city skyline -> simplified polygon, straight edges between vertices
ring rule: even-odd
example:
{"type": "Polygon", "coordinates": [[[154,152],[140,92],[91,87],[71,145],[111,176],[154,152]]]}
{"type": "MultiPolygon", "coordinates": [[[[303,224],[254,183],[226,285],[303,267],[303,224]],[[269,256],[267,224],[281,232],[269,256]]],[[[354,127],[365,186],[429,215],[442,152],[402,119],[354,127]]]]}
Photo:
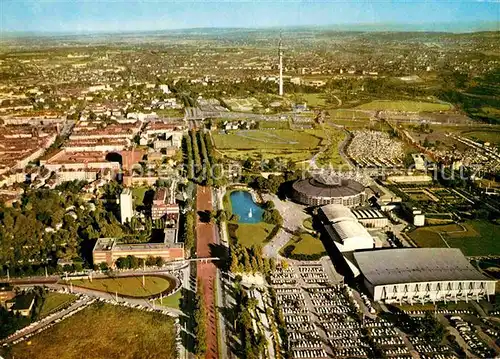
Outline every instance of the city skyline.
{"type": "Polygon", "coordinates": [[[2,32],[38,32],[71,33],[126,32],[203,28],[255,28],[309,26],[330,26],[341,29],[396,30],[458,31],[498,30],[500,22],[500,2],[440,1],[430,3],[419,1],[357,1],[350,3],[338,1],[321,1],[307,2],[290,0],[278,2],[262,1],[249,2],[239,1],[234,2],[218,1],[201,2],[197,1],[126,1],[116,0],[99,2],[89,1],[4,1],[1,5],[1,23],[0,28],[2,32]]]}

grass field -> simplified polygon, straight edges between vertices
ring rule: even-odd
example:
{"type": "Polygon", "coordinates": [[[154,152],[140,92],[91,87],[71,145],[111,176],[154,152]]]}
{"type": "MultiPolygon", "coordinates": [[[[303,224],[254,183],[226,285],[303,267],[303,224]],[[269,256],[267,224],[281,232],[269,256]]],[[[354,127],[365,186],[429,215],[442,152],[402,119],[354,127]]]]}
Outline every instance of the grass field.
{"type": "Polygon", "coordinates": [[[311,235],[307,233],[304,233],[299,236],[292,238],[282,249],[282,255],[285,255],[286,248],[292,246],[294,247],[292,251],[287,255],[291,257],[304,255],[305,256],[317,256],[326,255],[326,251],[322,242],[319,238],[316,238],[311,235]]]}
{"type": "Polygon", "coordinates": [[[308,107],[324,107],[326,104],[324,94],[318,93],[296,93],[298,94],[293,94],[292,97],[293,101],[300,104],[306,102],[308,107]]]}
{"type": "Polygon", "coordinates": [[[100,291],[111,293],[117,292],[120,295],[135,297],[148,297],[156,295],[169,289],[175,284],[166,278],[157,276],[145,276],[145,288],[142,284],[142,276],[135,277],[120,277],[112,278],[94,279],[91,283],[88,279],[82,280],[72,280],[73,285],[100,291]]]}
{"type": "Polygon", "coordinates": [[[499,130],[489,129],[491,130],[465,132],[460,135],[467,137],[471,139],[480,141],[485,142],[490,142],[490,144],[495,145],[500,145],[500,130],[499,130]]]}
{"type": "Polygon", "coordinates": [[[303,222],[304,229],[305,228],[311,230],[313,230],[312,223],[312,218],[308,217],[310,218],[306,218],[303,222]]]}
{"type": "Polygon", "coordinates": [[[132,189],[132,193],[135,206],[139,206],[143,205],[143,203],[144,197],[149,188],[147,187],[137,187],[132,189]]]}
{"type": "Polygon", "coordinates": [[[151,313],[118,306],[107,305],[99,303],[91,306],[26,341],[13,347],[12,352],[8,358],[45,359],[49,358],[66,359],[79,359],[83,358],[102,359],[153,359],[157,358],[168,359],[176,358],[176,346],[175,342],[176,334],[174,324],[172,319],[157,313],[151,313]]]}
{"type": "Polygon", "coordinates": [[[76,296],[69,294],[54,292],[49,292],[46,296],[40,311],[40,317],[44,317],[55,311],[63,306],[72,302],[76,300],[76,296]]]}
{"type": "Polygon", "coordinates": [[[258,123],[258,128],[261,129],[290,129],[290,125],[288,121],[261,121],[259,122],[258,123]]]}
{"type": "Polygon", "coordinates": [[[155,109],[154,111],[158,116],[171,117],[183,117],[184,115],[184,110],[180,109],[171,109],[167,108],[169,109],[155,109]]]}
{"type": "Polygon", "coordinates": [[[223,99],[224,103],[232,109],[230,110],[244,112],[251,111],[253,107],[254,108],[258,107],[262,107],[261,103],[255,98],[253,97],[250,97],[246,98],[241,98],[243,99],[233,98],[223,99]]]}
{"type": "Polygon", "coordinates": [[[254,245],[258,245],[262,246],[269,241],[270,237],[273,233],[274,225],[263,222],[257,223],[228,223],[228,233],[231,238],[236,238],[237,243],[244,247],[251,247],[254,245]]]}
{"type": "Polygon", "coordinates": [[[347,109],[338,109],[334,110],[330,110],[328,111],[330,115],[331,119],[335,120],[340,119],[361,120],[369,120],[370,117],[366,112],[347,109]]]}
{"type": "Polygon", "coordinates": [[[466,231],[455,224],[440,226],[425,227],[419,228],[409,234],[412,239],[421,247],[446,247],[446,243],[441,238],[438,233],[440,232],[450,247],[458,248],[462,250],[465,255],[469,256],[492,255],[496,255],[500,254],[500,244],[498,237],[500,226],[486,221],[469,221],[464,224],[466,231]]]}
{"type": "Polygon", "coordinates": [[[236,133],[224,134],[213,134],[214,142],[217,149],[236,149],[240,150],[269,149],[297,150],[308,149],[315,149],[319,144],[321,139],[305,131],[281,130],[243,130],[236,133]]]}
{"type": "Polygon", "coordinates": [[[396,101],[376,100],[371,102],[357,106],[356,109],[371,110],[377,110],[400,111],[415,112],[419,112],[426,111],[424,112],[446,111],[451,109],[451,106],[447,104],[426,102],[412,101],[396,101]]]}
{"type": "Polygon", "coordinates": [[[180,305],[180,301],[182,300],[182,295],[181,290],[178,290],[177,292],[167,297],[163,297],[163,300],[158,299],[160,298],[154,300],[157,305],[159,305],[172,308],[179,309],[180,305]]]}

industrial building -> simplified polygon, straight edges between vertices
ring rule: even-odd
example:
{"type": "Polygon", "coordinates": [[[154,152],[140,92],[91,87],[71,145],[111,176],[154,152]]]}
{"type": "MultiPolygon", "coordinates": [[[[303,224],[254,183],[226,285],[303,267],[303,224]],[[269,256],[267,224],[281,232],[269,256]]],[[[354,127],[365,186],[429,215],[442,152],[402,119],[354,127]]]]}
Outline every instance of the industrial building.
{"type": "Polygon", "coordinates": [[[353,255],[357,266],[362,274],[364,283],[374,300],[389,303],[420,303],[441,301],[476,300],[495,294],[495,280],[487,278],[473,267],[459,249],[453,248],[398,248],[356,252],[353,255]]]}
{"type": "Polygon", "coordinates": [[[366,200],[365,186],[362,184],[352,179],[336,177],[332,178],[318,176],[299,180],[292,184],[292,198],[296,201],[303,204],[313,206],[332,204],[337,204],[349,207],[356,207],[364,204],[366,200]]]}
{"type": "Polygon", "coordinates": [[[363,249],[370,249],[374,247],[374,239],[357,219],[350,209],[344,206],[335,204],[322,206],[319,210],[319,214],[324,226],[325,230],[340,252],[348,252],[363,249]]]}
{"type": "Polygon", "coordinates": [[[382,214],[379,210],[370,208],[364,208],[352,210],[352,213],[361,224],[368,228],[382,228],[388,226],[389,222],[388,218],[382,214]]]}

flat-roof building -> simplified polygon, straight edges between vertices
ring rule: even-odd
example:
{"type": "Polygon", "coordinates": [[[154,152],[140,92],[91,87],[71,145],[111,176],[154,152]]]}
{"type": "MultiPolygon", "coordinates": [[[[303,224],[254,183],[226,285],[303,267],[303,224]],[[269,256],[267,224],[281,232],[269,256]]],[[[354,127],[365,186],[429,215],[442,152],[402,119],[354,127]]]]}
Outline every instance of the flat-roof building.
{"type": "Polygon", "coordinates": [[[488,278],[475,269],[458,248],[397,248],[357,252],[353,254],[356,264],[363,276],[364,283],[374,300],[389,303],[420,303],[441,301],[476,300],[494,294],[496,280],[488,278]]]}
{"type": "Polygon", "coordinates": [[[176,260],[180,260],[184,259],[184,248],[182,243],[177,243],[177,229],[165,229],[165,241],[160,243],[137,243],[135,244],[121,243],[115,238],[101,238],[97,240],[92,252],[94,264],[99,264],[105,262],[108,266],[112,267],[118,258],[122,257],[126,257],[130,255],[139,258],[147,259],[149,257],[161,257],[165,262],[176,260]]]}
{"type": "Polygon", "coordinates": [[[321,207],[319,211],[325,230],[340,252],[347,252],[362,249],[370,249],[374,247],[374,239],[357,219],[355,215],[345,206],[334,204],[330,204],[321,207]]]}

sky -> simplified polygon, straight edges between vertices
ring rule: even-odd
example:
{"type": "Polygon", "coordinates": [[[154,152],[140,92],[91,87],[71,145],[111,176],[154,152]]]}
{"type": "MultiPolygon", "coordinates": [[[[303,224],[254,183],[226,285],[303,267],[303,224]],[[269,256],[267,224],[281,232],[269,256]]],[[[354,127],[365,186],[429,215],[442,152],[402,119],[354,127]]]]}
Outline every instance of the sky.
{"type": "Polygon", "coordinates": [[[467,24],[471,30],[475,30],[475,24],[487,22],[492,29],[500,30],[500,0],[334,0],[137,0],[0,0],[0,32],[61,32],[66,33],[121,32],[193,28],[246,27],[252,28],[271,27],[283,27],[313,25],[328,26],[344,26],[360,24],[373,24],[382,26],[389,24],[407,24],[418,25],[419,29],[439,31],[444,29],[443,24],[467,24]]]}

